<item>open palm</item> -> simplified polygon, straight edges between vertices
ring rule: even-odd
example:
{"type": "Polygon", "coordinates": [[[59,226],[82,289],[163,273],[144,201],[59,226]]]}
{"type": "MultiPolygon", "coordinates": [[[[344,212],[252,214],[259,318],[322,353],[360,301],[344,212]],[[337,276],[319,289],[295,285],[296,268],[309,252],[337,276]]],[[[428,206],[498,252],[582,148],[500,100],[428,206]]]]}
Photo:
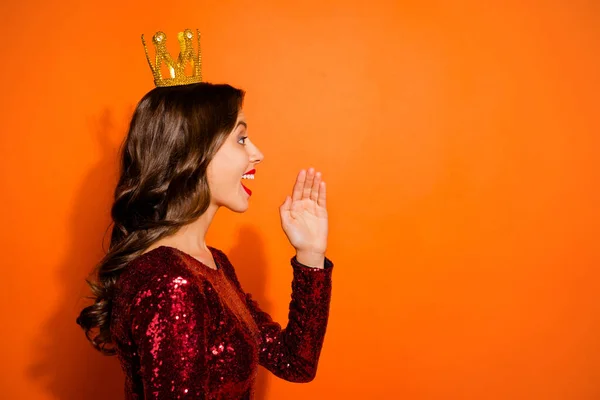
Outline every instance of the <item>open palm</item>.
{"type": "Polygon", "coordinates": [[[321,173],[311,168],[307,171],[303,169],[299,172],[293,188],[292,196],[287,196],[285,201],[280,207],[281,225],[288,239],[297,251],[305,251],[324,254],[327,247],[328,225],[328,214],[326,208],[326,184],[321,178],[321,173]]]}

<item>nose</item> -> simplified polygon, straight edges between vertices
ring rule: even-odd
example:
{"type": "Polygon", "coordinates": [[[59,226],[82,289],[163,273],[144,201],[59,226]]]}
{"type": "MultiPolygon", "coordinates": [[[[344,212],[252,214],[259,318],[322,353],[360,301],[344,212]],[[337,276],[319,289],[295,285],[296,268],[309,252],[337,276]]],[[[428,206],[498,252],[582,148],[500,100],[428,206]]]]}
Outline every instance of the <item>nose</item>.
{"type": "Polygon", "coordinates": [[[260,163],[264,158],[264,156],[257,146],[254,146],[254,150],[251,158],[253,163],[256,164],[260,163]]]}

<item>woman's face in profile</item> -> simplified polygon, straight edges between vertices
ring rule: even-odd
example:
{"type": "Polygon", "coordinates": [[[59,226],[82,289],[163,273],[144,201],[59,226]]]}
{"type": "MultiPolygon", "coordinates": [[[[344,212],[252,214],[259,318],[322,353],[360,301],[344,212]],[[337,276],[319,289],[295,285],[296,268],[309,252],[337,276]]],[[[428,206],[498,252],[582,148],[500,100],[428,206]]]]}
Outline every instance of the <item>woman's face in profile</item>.
{"type": "Polygon", "coordinates": [[[209,165],[207,171],[207,177],[212,196],[211,202],[219,206],[224,206],[235,212],[243,212],[248,208],[250,196],[243,187],[242,183],[251,189],[253,180],[241,178],[245,173],[253,169],[264,157],[258,148],[249,138],[246,119],[243,110],[240,111],[234,128],[209,165]]]}

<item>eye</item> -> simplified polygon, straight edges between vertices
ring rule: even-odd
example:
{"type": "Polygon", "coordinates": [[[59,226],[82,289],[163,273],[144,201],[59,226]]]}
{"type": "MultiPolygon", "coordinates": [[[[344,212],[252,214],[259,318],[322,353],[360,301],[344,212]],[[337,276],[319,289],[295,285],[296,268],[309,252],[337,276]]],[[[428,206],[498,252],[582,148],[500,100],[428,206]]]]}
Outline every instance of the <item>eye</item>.
{"type": "Polygon", "coordinates": [[[245,145],[245,139],[247,139],[247,136],[243,136],[245,137],[241,137],[238,141],[239,144],[239,141],[244,140],[244,143],[240,143],[244,145],[245,145]]]}

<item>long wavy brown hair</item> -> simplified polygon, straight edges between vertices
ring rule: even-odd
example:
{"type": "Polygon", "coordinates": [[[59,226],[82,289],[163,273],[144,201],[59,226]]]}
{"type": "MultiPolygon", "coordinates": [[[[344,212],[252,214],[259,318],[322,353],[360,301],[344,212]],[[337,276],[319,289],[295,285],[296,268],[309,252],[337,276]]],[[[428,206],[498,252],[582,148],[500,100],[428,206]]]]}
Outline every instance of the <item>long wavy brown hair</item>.
{"type": "Polygon", "coordinates": [[[206,174],[207,166],[233,129],[246,92],[226,84],[197,83],[188,85],[169,87],[157,87],[146,94],[137,105],[131,120],[127,135],[120,153],[121,158],[120,175],[114,194],[114,199],[111,210],[112,230],[109,248],[106,254],[95,267],[86,282],[90,286],[94,303],[82,310],[76,321],[83,329],[88,339],[96,349],[107,355],[114,355],[115,351],[110,332],[111,311],[118,278],[128,264],[157,240],[175,233],[181,227],[195,220],[207,210],[211,197],[206,174]]]}

